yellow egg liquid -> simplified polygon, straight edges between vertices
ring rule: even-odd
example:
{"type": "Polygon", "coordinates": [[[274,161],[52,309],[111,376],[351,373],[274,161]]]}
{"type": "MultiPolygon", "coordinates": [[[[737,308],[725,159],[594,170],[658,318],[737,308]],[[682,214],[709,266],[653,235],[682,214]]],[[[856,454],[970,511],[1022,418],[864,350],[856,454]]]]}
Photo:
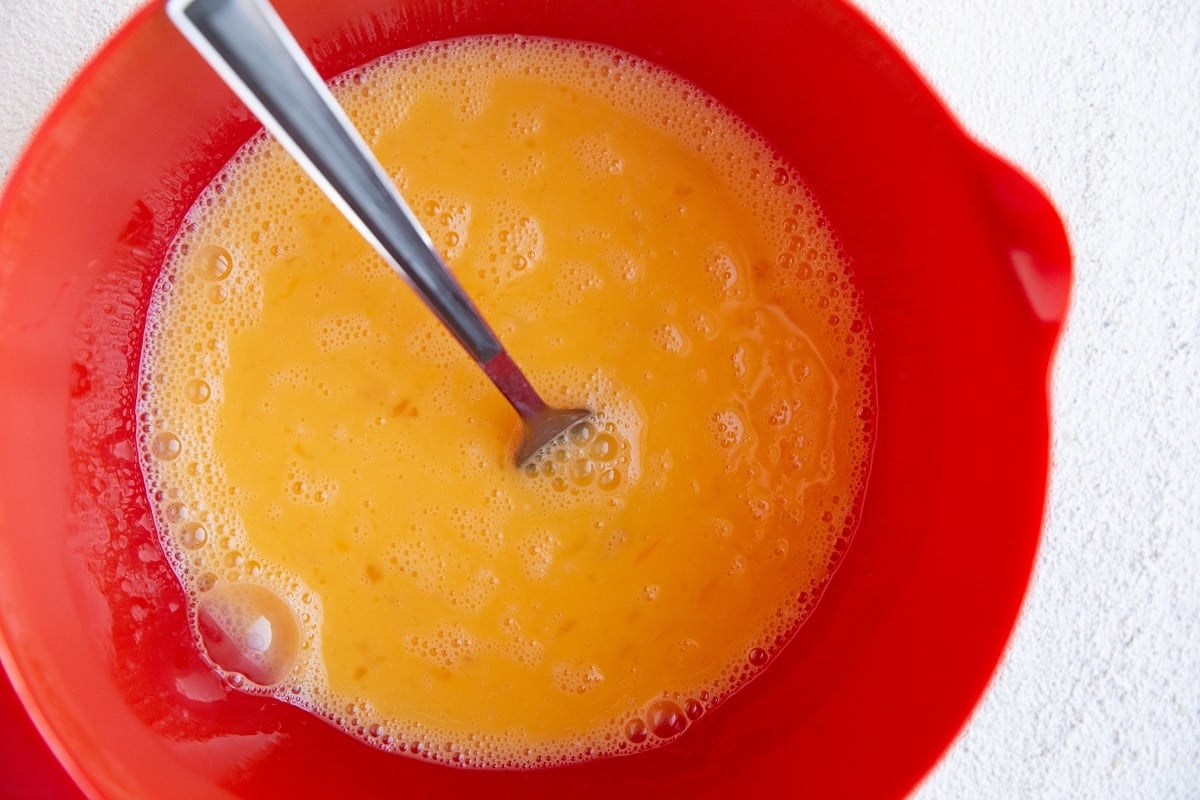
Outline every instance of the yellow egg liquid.
{"type": "Polygon", "coordinates": [[[520,425],[514,412],[411,291],[356,234],[276,144],[259,137],[243,149],[196,203],[155,288],[147,324],[138,408],[143,468],[163,546],[187,591],[197,644],[232,685],[302,706],[377,747],[467,767],[532,767],[644,750],[677,737],[765,666],[807,616],[853,530],[871,446],[861,415],[871,399],[870,344],[847,263],[801,178],[756,135],[699,88],[639,59],[599,46],[502,36],[434,44],[391,56],[336,79],[333,90],[506,346],[550,403],[596,411],[528,469],[513,466],[520,425]]]}

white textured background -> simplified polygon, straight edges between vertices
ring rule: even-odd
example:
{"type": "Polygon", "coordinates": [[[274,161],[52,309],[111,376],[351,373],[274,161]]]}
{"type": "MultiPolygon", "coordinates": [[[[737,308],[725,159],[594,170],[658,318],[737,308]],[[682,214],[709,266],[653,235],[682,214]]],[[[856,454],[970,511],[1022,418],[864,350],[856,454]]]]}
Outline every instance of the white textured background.
{"type": "MultiPolygon", "coordinates": [[[[1075,248],[1077,280],[1071,315],[1054,376],[1055,429],[1054,470],[1044,543],[1021,619],[1000,671],[964,733],[915,794],[921,800],[999,798],[1200,798],[1200,0],[859,0],[859,4],[894,37],[975,135],[1040,179],[1065,215],[1075,248]]],[[[5,173],[37,120],[78,65],[138,2],[133,0],[0,0],[0,173],[5,173]]]]}

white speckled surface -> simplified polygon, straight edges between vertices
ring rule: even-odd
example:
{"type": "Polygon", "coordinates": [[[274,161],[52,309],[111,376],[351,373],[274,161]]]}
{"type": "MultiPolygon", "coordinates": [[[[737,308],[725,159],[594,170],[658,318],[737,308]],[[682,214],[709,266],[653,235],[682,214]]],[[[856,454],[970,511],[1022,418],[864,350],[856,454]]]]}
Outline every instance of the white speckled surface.
{"type": "MultiPolygon", "coordinates": [[[[967,728],[914,796],[918,798],[1200,798],[1200,2],[1193,0],[991,0],[966,3],[860,0],[860,5],[896,38],[973,133],[1040,179],[1068,222],[1077,256],[1074,306],[1055,372],[1055,464],[1043,547],[1020,622],[998,674],[967,728]]],[[[137,4],[134,0],[0,0],[0,173],[6,173],[34,124],[78,65],[137,4]]]]}

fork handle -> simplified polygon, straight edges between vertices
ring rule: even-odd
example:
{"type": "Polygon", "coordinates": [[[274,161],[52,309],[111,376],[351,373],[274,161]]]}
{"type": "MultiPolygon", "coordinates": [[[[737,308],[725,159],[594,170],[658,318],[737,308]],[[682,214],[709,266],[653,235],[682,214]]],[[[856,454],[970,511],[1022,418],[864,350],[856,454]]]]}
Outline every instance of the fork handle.
{"type": "Polygon", "coordinates": [[[399,274],[404,278],[481,367],[503,352],[501,343],[436,251],[429,238],[276,12],[263,0],[169,0],[166,10],[172,22],[347,218],[399,274]]]}

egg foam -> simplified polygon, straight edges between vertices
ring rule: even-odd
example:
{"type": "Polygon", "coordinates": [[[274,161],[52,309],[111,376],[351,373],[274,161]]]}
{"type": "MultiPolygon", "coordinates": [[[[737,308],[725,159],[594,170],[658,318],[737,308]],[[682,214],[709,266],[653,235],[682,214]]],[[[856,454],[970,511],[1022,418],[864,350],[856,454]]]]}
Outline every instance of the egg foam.
{"type": "Polygon", "coordinates": [[[296,705],[378,748],[444,764],[480,768],[536,768],[648,750],[683,735],[767,666],[807,618],[852,538],[869,465],[873,390],[870,330],[848,260],[802,177],[765,140],[699,87],[651,63],[605,46],[501,35],[439,42],[396,53],[337,77],[331,87],[453,271],[549,403],[595,411],[522,469],[512,463],[520,426],[514,412],[405,284],[341,217],[276,143],[260,135],[246,144],[199,197],[172,247],[152,294],[144,338],[137,407],[139,453],[161,545],[186,592],[196,647],[231,686],[296,705]]]}

